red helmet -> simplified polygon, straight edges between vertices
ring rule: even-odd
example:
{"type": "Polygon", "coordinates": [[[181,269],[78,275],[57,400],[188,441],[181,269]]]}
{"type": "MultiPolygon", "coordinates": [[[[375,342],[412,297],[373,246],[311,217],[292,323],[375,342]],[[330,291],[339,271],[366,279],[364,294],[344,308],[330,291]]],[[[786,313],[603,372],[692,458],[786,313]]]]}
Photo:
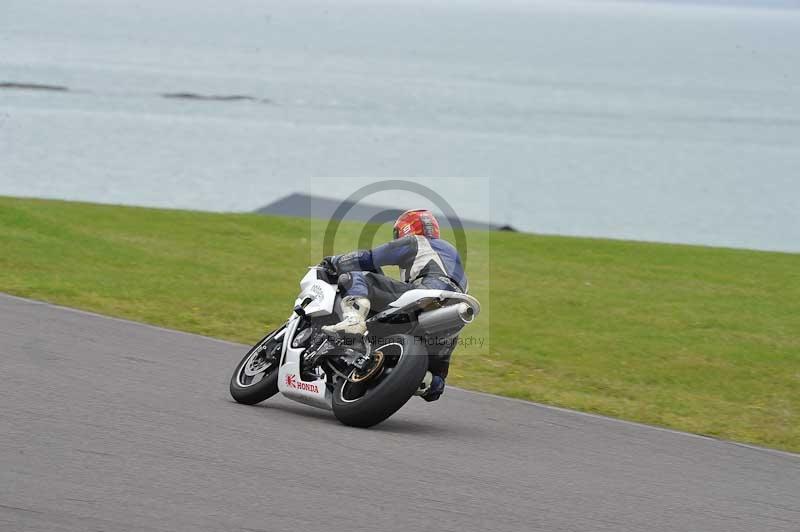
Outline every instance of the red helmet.
{"type": "Polygon", "coordinates": [[[411,235],[418,235],[437,240],[440,236],[440,231],[439,224],[435,217],[430,211],[423,209],[405,211],[397,220],[394,225],[393,230],[394,238],[396,239],[411,235]]]}

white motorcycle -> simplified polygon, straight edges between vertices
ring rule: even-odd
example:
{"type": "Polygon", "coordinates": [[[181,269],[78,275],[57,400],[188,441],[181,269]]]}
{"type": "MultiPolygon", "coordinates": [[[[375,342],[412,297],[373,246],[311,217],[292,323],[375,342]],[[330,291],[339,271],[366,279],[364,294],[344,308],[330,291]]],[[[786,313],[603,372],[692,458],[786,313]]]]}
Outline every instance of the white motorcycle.
{"type": "Polygon", "coordinates": [[[300,283],[301,291],[296,301],[294,310],[286,323],[256,344],[239,363],[230,381],[230,393],[237,402],[250,405],[259,403],[278,393],[301,403],[329,410],[344,424],[359,427],[370,427],[387,419],[402,407],[412,396],[424,394],[430,384],[427,345],[441,345],[441,340],[453,338],[480,313],[480,304],[474,297],[457,292],[425,289],[417,289],[406,292],[386,309],[372,314],[367,320],[368,332],[365,336],[332,337],[322,332],[320,327],[340,321],[340,296],[335,275],[321,267],[312,267],[300,283]]]}

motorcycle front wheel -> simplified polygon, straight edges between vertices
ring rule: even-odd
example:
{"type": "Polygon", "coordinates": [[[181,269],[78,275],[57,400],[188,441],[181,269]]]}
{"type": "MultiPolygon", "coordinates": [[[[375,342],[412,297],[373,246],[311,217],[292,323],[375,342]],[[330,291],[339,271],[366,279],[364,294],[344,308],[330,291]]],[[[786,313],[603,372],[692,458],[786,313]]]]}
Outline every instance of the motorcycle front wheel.
{"type": "Polygon", "coordinates": [[[231,378],[229,389],[231,395],[236,402],[249,405],[254,405],[263,401],[278,393],[278,372],[283,339],[274,338],[284,329],[282,328],[269,334],[252,348],[248,352],[238,365],[231,378]]]}
{"type": "Polygon", "coordinates": [[[385,361],[381,373],[369,381],[355,383],[341,378],[334,388],[332,404],[334,414],[341,423],[351,426],[365,428],[381,423],[400,409],[417,391],[424,377],[428,367],[427,348],[413,336],[398,335],[382,340],[375,349],[383,352],[385,361]]]}

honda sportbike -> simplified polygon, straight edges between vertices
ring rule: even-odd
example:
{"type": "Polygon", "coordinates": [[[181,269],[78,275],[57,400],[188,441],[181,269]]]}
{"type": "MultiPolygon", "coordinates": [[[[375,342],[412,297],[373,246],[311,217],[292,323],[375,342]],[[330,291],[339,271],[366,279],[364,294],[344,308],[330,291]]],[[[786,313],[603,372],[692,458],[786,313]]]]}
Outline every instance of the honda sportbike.
{"type": "Polygon", "coordinates": [[[386,420],[416,395],[423,395],[430,384],[427,347],[455,338],[480,313],[480,303],[473,297],[459,292],[425,289],[413,289],[403,294],[385,309],[378,309],[367,318],[367,335],[328,336],[321,328],[341,321],[341,298],[334,273],[319,266],[311,268],[302,280],[293,311],[287,322],[257,343],[238,364],[230,382],[230,393],[237,402],[250,405],[259,403],[279,393],[291,399],[311,406],[329,410],[344,424],[359,427],[369,427],[386,420]]]}

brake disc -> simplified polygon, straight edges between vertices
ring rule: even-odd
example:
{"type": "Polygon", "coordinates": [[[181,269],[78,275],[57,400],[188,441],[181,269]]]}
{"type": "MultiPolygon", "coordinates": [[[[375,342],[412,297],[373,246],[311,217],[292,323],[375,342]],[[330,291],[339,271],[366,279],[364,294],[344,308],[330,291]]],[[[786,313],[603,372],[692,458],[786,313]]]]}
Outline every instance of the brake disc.
{"type": "Polygon", "coordinates": [[[348,379],[351,383],[358,383],[366,381],[372,378],[382,369],[385,358],[382,351],[379,350],[374,352],[369,363],[363,370],[355,369],[353,371],[348,379]]]}

